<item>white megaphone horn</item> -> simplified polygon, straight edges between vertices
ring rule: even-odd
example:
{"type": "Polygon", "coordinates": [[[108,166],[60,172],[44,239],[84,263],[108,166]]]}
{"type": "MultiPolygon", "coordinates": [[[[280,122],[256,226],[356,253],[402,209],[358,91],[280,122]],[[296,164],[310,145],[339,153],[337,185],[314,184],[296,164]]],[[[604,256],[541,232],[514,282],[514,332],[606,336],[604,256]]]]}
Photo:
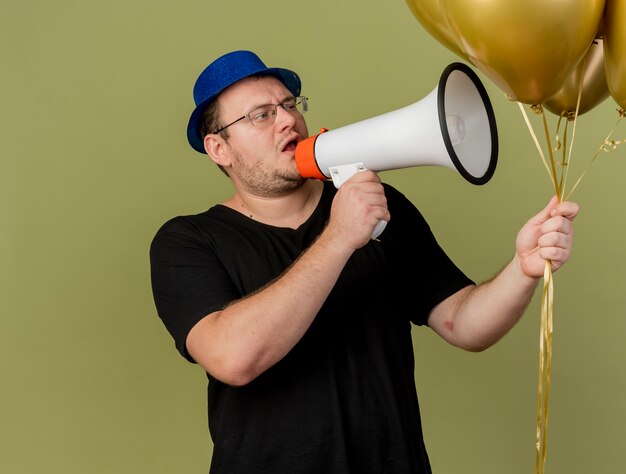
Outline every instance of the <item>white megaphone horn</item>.
{"type": "MultiPolygon", "coordinates": [[[[304,178],[332,179],[337,188],[358,171],[367,170],[380,171],[427,165],[443,166],[455,169],[471,184],[482,185],[489,181],[495,172],[498,153],[498,140],[495,116],[488,94],[475,72],[464,63],[452,63],[443,71],[438,84],[430,94],[415,103],[400,109],[333,130],[322,129],[320,133],[301,141],[296,148],[295,159],[300,173],[304,178]]],[[[381,221],[375,230],[372,238],[376,238],[383,230],[387,222],[381,221]]]]}

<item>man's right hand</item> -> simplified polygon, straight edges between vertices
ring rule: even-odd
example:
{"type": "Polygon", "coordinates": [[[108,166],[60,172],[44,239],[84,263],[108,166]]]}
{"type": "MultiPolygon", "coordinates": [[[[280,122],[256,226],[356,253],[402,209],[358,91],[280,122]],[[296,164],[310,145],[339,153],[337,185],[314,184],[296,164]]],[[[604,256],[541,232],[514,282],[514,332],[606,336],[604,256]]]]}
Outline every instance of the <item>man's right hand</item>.
{"type": "Polygon", "coordinates": [[[329,222],[326,231],[331,232],[344,241],[354,249],[358,249],[368,243],[376,226],[380,220],[390,221],[390,216],[382,183],[379,176],[371,170],[364,170],[357,173],[341,185],[333,201],[329,222]]]}

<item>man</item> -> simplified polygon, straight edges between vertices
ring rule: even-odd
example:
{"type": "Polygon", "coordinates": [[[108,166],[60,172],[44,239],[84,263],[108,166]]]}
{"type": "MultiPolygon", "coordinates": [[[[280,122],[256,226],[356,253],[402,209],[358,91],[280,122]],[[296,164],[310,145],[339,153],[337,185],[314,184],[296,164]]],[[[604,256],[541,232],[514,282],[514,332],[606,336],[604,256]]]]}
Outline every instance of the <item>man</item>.
{"type": "Polygon", "coordinates": [[[370,171],[359,172],[337,189],[329,182],[302,179],[294,161],[296,144],[309,135],[302,113],[306,107],[298,75],[286,69],[269,68],[251,51],[235,51],[218,58],[203,71],[194,88],[195,109],[188,124],[188,139],[194,149],[209,156],[232,180],[235,190],[233,197],[200,214],[173,218],[159,230],[151,246],[152,283],[157,310],[183,356],[205,368],[209,382],[208,396],[209,428],[214,444],[211,473],[431,473],[423,438],[415,386],[411,324],[428,326],[449,343],[470,351],[481,351],[498,341],[520,319],[542,275],[547,258],[555,271],[571,256],[572,222],[578,211],[576,203],[552,201],[519,231],[514,258],[492,280],[477,286],[459,270],[440,248],[421,214],[403,195],[370,171]],[[370,238],[378,220],[389,221],[379,242],[370,238]]]}

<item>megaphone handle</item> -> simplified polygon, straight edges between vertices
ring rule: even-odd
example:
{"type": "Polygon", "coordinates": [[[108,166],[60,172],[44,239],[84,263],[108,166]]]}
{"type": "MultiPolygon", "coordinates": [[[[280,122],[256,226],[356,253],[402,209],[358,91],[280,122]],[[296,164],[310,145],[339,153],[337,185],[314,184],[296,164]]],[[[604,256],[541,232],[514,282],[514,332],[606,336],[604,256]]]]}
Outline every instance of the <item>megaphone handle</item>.
{"type": "MultiPolygon", "coordinates": [[[[333,166],[329,167],[329,171],[334,184],[337,189],[347,180],[358,172],[367,170],[363,163],[352,163],[352,164],[333,166]]],[[[388,222],[380,219],[373,231],[371,238],[372,240],[376,240],[384,230],[388,222]]]]}
{"type": "Polygon", "coordinates": [[[384,230],[387,224],[387,221],[383,220],[379,220],[376,226],[375,227],[371,237],[372,240],[377,240],[380,235],[384,230]]]}

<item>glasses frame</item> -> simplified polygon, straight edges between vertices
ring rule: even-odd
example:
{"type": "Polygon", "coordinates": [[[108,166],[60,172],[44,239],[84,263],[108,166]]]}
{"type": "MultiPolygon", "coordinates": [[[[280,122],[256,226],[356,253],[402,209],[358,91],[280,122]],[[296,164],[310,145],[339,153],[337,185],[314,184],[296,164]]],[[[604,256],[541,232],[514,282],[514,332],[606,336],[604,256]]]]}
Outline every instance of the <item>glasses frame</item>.
{"type": "Polygon", "coordinates": [[[217,134],[221,132],[227,128],[237,123],[246,118],[248,118],[253,125],[255,125],[253,120],[251,119],[250,114],[259,108],[269,106],[273,106],[272,114],[273,120],[267,123],[269,125],[275,122],[277,114],[277,108],[281,107],[287,112],[291,114],[293,112],[285,109],[285,103],[295,99],[297,105],[302,103],[302,112],[296,109],[295,111],[299,113],[303,113],[308,111],[308,97],[304,96],[294,96],[288,98],[277,104],[264,104],[254,108],[254,109],[242,116],[221,128],[211,133],[213,134],[217,134]]]}

